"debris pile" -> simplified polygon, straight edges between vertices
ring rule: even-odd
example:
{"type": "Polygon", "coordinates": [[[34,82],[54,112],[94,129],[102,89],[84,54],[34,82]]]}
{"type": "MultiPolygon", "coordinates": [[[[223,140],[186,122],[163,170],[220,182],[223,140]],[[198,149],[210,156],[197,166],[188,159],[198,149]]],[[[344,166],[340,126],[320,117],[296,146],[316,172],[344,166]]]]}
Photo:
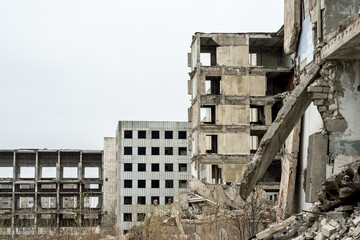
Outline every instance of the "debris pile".
{"type": "Polygon", "coordinates": [[[291,217],[280,223],[271,225],[268,229],[256,234],[256,239],[290,239],[305,240],[309,239],[320,240],[329,239],[333,240],[338,239],[348,240],[355,239],[360,239],[360,160],[344,166],[341,172],[334,174],[324,182],[322,190],[319,194],[319,202],[314,203],[309,210],[291,217]]]}

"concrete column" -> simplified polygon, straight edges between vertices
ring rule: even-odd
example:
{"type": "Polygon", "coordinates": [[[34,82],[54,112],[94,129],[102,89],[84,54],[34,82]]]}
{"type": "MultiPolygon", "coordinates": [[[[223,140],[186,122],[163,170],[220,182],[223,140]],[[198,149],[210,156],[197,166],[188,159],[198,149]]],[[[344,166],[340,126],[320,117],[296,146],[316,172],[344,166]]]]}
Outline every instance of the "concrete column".
{"type": "Polygon", "coordinates": [[[15,183],[17,178],[16,175],[16,151],[14,151],[13,154],[13,179],[12,184],[13,182],[12,199],[12,212],[11,233],[13,239],[15,235],[15,206],[16,202],[15,197],[15,183]]]}
{"type": "Polygon", "coordinates": [[[38,155],[38,151],[36,151],[35,158],[35,185],[34,192],[35,190],[34,203],[34,207],[35,215],[34,222],[35,234],[36,236],[38,232],[37,225],[37,218],[38,200],[38,187],[37,182],[39,178],[39,168],[38,155]]]}
{"type": "Polygon", "coordinates": [[[56,215],[57,223],[57,232],[59,232],[60,218],[59,220],[60,212],[59,214],[60,208],[60,188],[61,170],[61,161],[60,157],[61,155],[59,150],[58,153],[58,159],[56,167],[57,183],[57,195],[56,199],[57,211],[57,217],[56,215]]]}
{"type": "Polygon", "coordinates": [[[78,170],[79,188],[79,218],[79,222],[80,228],[82,225],[82,215],[83,197],[82,188],[83,178],[82,161],[82,156],[83,152],[81,150],[80,153],[80,160],[78,166],[78,170]]]}

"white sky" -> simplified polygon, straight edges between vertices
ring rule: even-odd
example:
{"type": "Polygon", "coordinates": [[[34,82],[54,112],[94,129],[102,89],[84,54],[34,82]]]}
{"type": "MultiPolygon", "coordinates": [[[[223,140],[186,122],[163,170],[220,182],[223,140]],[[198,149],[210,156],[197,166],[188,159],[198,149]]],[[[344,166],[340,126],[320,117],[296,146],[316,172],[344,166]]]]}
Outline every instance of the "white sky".
{"type": "Polygon", "coordinates": [[[198,32],[257,32],[276,31],[283,25],[283,0],[158,0],[122,1],[118,0],[0,0],[0,148],[67,148],[102,149],[104,136],[114,136],[118,120],[140,120],[187,121],[187,109],[190,105],[187,89],[188,72],[187,59],[193,33],[198,32]]]}

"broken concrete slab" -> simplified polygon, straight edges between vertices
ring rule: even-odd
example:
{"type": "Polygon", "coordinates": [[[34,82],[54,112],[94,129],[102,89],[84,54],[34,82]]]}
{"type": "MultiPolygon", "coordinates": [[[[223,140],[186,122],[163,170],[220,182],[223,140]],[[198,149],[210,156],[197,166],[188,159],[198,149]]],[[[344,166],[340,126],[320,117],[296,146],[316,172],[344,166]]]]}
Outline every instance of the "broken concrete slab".
{"type": "Polygon", "coordinates": [[[240,194],[243,199],[247,198],[254,187],[264,174],[279,150],[281,145],[283,144],[293,128],[304,113],[311,102],[311,97],[307,94],[306,89],[316,77],[319,71],[319,66],[315,64],[312,64],[307,74],[300,82],[293,91],[285,104],[278,113],[277,117],[263,137],[259,145],[257,152],[247,167],[243,176],[240,189],[240,194]]]}
{"type": "Polygon", "coordinates": [[[301,20],[300,16],[301,10],[301,0],[285,0],[284,5],[285,12],[284,13],[284,50],[285,54],[290,54],[295,53],[297,49],[298,37],[300,32],[301,26],[300,22],[301,20]]]}
{"type": "Polygon", "coordinates": [[[280,223],[274,224],[272,225],[267,229],[257,234],[256,233],[256,238],[259,239],[264,239],[281,230],[285,229],[286,227],[296,223],[296,218],[297,217],[293,216],[280,223]]]}

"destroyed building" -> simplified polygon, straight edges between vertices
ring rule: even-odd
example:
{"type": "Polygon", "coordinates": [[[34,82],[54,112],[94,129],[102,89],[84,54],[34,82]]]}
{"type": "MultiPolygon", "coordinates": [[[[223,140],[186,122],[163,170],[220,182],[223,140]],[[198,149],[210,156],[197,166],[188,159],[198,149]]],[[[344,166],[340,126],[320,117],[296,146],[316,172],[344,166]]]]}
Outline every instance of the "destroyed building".
{"type": "MultiPolygon", "coordinates": [[[[118,126],[116,139],[108,139],[108,141],[117,144],[109,147],[115,147],[116,157],[116,190],[110,194],[116,193],[116,201],[111,202],[115,205],[116,225],[117,229],[121,234],[125,233],[132,227],[141,223],[154,205],[165,205],[170,204],[177,199],[179,191],[187,191],[187,181],[191,175],[191,170],[190,155],[188,149],[188,139],[190,127],[188,122],[150,121],[119,121],[118,126]]],[[[104,150],[105,154],[109,150],[104,150]]]]}
{"type": "MultiPolygon", "coordinates": [[[[265,173],[273,158],[285,143],[286,156],[283,160],[282,169],[282,180],[280,186],[278,219],[284,219],[295,213],[305,210],[318,200],[318,195],[322,196],[331,202],[339,198],[340,185],[322,185],[331,175],[339,172],[342,165],[353,163],[360,152],[360,129],[359,125],[360,113],[360,60],[360,34],[359,1],[355,0],[337,1],[293,0],[285,0],[284,47],[285,53],[295,59],[295,76],[298,83],[281,110],[279,112],[275,121],[269,128],[259,145],[258,150],[245,171],[240,190],[243,198],[247,196],[265,173]]],[[[352,181],[356,174],[351,174],[347,177],[352,181]]]]}
{"type": "MultiPolygon", "coordinates": [[[[191,106],[189,110],[189,119],[192,128],[191,141],[191,156],[196,172],[197,177],[204,182],[222,184],[234,182],[241,183],[244,170],[254,155],[263,136],[274,120],[283,103],[284,93],[293,89],[293,63],[291,57],[283,53],[284,32],[282,28],[278,32],[270,33],[195,33],[191,45],[191,52],[188,56],[188,64],[191,69],[188,85],[188,92],[191,96],[191,106]]],[[[281,173],[281,154],[278,148],[277,155],[272,156],[272,162],[260,181],[264,189],[275,194],[278,192],[281,173]]]]}
{"type": "Polygon", "coordinates": [[[102,151],[88,150],[79,150],[18,149],[14,150],[0,150],[0,157],[0,230],[0,234],[14,236],[21,234],[52,234],[67,231],[75,232],[79,231],[79,227],[86,229],[100,226],[102,219],[102,203],[103,194],[102,189],[103,181],[102,168],[103,164],[102,151]]]}

